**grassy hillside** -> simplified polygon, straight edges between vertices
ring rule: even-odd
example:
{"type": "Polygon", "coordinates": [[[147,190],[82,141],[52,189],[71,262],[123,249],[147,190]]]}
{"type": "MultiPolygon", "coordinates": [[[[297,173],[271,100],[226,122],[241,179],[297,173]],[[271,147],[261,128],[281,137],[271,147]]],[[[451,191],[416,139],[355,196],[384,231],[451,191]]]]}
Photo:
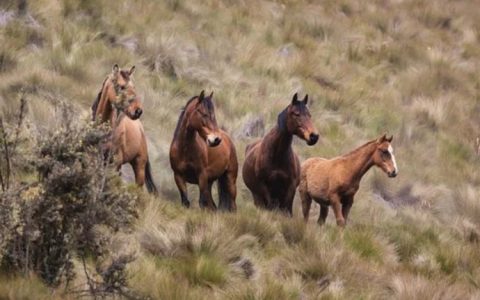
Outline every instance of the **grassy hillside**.
{"type": "MultiPolygon", "coordinates": [[[[476,1],[306,1],[214,1],[41,0],[28,2],[26,8],[18,9],[18,1],[9,0],[0,2],[0,111],[6,124],[15,124],[21,96],[26,99],[27,112],[22,130],[30,142],[20,150],[28,154],[40,138],[62,126],[67,108],[78,126],[85,126],[90,115],[90,106],[114,62],[125,67],[136,64],[135,83],[146,107],[142,120],[145,126],[154,178],[161,192],[157,199],[135,190],[141,204],[134,230],[115,236],[113,253],[128,253],[137,258],[127,265],[127,286],[140,295],[158,299],[471,299],[480,298],[480,158],[476,141],[480,134],[480,20],[476,1]],[[307,226],[300,219],[299,199],[295,199],[294,218],[257,210],[240,176],[237,214],[213,214],[198,210],[197,187],[189,187],[195,209],[182,209],[168,161],[168,150],[180,109],[190,97],[203,90],[213,91],[218,123],[232,135],[242,164],[246,145],[260,137],[247,134],[256,123],[264,133],[275,124],[277,114],[288,104],[294,92],[310,94],[310,109],[321,139],[313,148],[295,139],[294,148],[303,160],[312,156],[335,157],[387,132],[394,135],[393,143],[400,175],[392,180],[376,168],[363,179],[346,231],[340,233],[330,215],[325,227],[316,226],[319,208],[315,205],[307,226]]],[[[0,298],[27,299],[76,297],[46,286],[35,274],[21,276],[0,275],[0,298]]],[[[27,167],[14,172],[16,182],[36,180],[27,167]]],[[[85,285],[86,278],[80,271],[74,284],[85,285]]]]}

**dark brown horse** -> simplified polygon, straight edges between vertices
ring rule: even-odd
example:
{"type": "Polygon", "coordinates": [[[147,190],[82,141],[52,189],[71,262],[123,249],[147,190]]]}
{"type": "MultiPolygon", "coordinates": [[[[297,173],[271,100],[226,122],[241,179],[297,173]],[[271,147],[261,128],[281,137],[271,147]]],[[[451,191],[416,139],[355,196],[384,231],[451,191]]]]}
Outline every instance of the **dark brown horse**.
{"type": "Polygon", "coordinates": [[[213,93],[206,97],[203,90],[199,96],[195,96],[188,101],[180,115],[174,135],[170,150],[170,161],[174,174],[174,178],[180,193],[182,204],[187,207],[191,206],[187,196],[186,183],[198,184],[200,192],[200,207],[215,210],[216,206],[211,196],[211,188],[214,181],[218,179],[219,203],[219,208],[223,210],[236,211],[236,181],[238,170],[238,165],[235,147],[227,133],[218,128],[215,116],[214,106],[212,101],[213,93]]]}
{"type": "Polygon", "coordinates": [[[111,74],[105,79],[101,89],[95,101],[92,106],[92,119],[100,123],[108,122],[112,129],[110,140],[105,146],[105,152],[113,154],[114,162],[118,169],[125,163],[130,163],[134,171],[136,183],[140,186],[146,185],[149,192],[154,193],[158,193],[151,174],[151,169],[148,157],[148,152],[146,139],[143,126],[139,119],[143,112],[141,100],[136,94],[135,87],[132,78],[135,69],[134,65],[130,70],[122,70],[115,64],[111,74]]]}
{"type": "Polygon", "coordinates": [[[351,152],[342,156],[328,160],[323,158],[311,158],[302,163],[301,180],[299,191],[302,201],[302,205],[305,221],[308,221],[309,213],[312,199],[320,204],[320,214],[318,222],[321,226],[324,223],[328,214],[328,205],[332,206],[338,226],[344,227],[354,200],[354,195],[358,191],[360,182],[365,173],[374,165],[379,167],[390,177],[396,177],[398,171],[391,143],[393,136],[389,138],[384,135],[381,137],[371,141],[351,152]]]}
{"type": "Polygon", "coordinates": [[[261,140],[247,146],[246,151],[246,156],[243,168],[243,178],[245,183],[252,193],[255,205],[272,210],[277,208],[292,216],[292,205],[296,189],[299,183],[300,177],[300,165],[299,160],[292,148],[292,143],[293,135],[296,135],[306,141],[308,145],[314,145],[317,141],[319,136],[312,123],[310,114],[307,107],[308,95],[306,95],[303,101],[298,101],[296,93],[291,103],[287,108],[278,115],[277,125],[261,140]]]}

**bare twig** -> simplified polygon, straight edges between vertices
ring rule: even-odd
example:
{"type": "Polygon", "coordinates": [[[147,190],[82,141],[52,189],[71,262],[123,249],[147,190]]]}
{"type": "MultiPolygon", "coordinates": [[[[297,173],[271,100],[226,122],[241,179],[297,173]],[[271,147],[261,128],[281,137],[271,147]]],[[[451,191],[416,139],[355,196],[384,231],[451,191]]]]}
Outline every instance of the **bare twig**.
{"type": "Polygon", "coordinates": [[[4,157],[6,165],[6,173],[4,178],[2,175],[2,191],[4,191],[9,188],[10,172],[10,159],[8,143],[7,139],[7,135],[4,127],[3,118],[0,117],[0,133],[2,137],[2,141],[4,149],[4,157]]]}
{"type": "Polygon", "coordinates": [[[85,274],[87,279],[87,283],[89,287],[91,295],[95,300],[96,298],[96,291],[93,280],[90,277],[87,269],[84,255],[82,255],[82,262],[85,274]]]}
{"type": "Polygon", "coordinates": [[[480,137],[477,137],[476,142],[476,152],[477,156],[480,156],[480,137]]]}
{"type": "Polygon", "coordinates": [[[20,99],[20,111],[19,113],[17,125],[15,129],[15,135],[14,142],[12,146],[12,152],[13,154],[15,150],[18,143],[20,132],[22,126],[26,111],[26,100],[24,96],[24,94],[23,93],[20,99]]]}

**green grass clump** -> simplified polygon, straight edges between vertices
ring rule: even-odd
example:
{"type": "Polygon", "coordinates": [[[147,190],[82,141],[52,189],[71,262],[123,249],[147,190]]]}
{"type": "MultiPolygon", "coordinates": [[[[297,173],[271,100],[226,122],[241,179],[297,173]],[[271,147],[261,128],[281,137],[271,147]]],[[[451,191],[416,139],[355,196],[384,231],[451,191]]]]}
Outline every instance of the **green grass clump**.
{"type": "Polygon", "coordinates": [[[354,229],[348,230],[345,234],[345,242],[353,251],[357,253],[362,257],[369,260],[380,263],[382,262],[383,256],[382,250],[380,246],[376,240],[374,234],[366,228],[359,227],[354,229]]]}
{"type": "Polygon", "coordinates": [[[205,255],[200,255],[192,261],[186,261],[183,265],[182,270],[188,279],[192,284],[197,284],[211,286],[222,286],[226,282],[227,272],[227,268],[219,262],[217,258],[211,256],[205,255]]]}

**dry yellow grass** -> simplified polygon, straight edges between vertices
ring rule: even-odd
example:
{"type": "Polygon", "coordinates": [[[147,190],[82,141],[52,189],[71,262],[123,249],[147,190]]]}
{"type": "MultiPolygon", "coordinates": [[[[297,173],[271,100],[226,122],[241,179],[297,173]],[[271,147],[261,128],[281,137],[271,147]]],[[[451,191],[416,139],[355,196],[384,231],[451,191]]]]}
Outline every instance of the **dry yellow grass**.
{"type": "MultiPolygon", "coordinates": [[[[477,3],[469,1],[321,1],[214,1],[49,0],[29,1],[26,15],[16,17],[16,0],[7,0],[0,3],[0,110],[7,121],[14,116],[20,94],[25,93],[29,108],[27,120],[28,129],[39,134],[60,124],[61,110],[52,99],[61,99],[74,109],[78,123],[88,119],[90,106],[112,64],[136,65],[135,82],[146,108],[143,116],[155,180],[161,191],[160,200],[143,195],[145,208],[131,237],[138,258],[128,268],[130,287],[143,295],[158,299],[471,299],[480,298],[480,255],[478,249],[480,238],[480,158],[476,153],[480,124],[479,78],[480,54],[480,21],[477,3]],[[218,123],[234,136],[240,164],[243,160],[245,146],[258,137],[245,136],[244,131],[250,120],[261,119],[267,130],[274,125],[278,113],[288,102],[293,92],[308,93],[312,99],[311,111],[322,140],[313,148],[294,142],[294,147],[302,159],[313,156],[333,157],[347,151],[384,132],[392,133],[400,176],[390,181],[379,169],[372,172],[363,181],[346,230],[342,235],[331,220],[322,228],[316,227],[317,206],[306,227],[299,220],[299,205],[295,201],[295,218],[291,220],[275,213],[257,211],[240,177],[237,214],[214,214],[181,208],[168,160],[168,150],[180,109],[188,99],[202,90],[214,90],[218,123]]],[[[0,298],[40,298],[49,291],[36,279],[0,279],[0,298]]],[[[192,187],[188,189],[192,199],[197,199],[197,189],[192,187]]]]}

